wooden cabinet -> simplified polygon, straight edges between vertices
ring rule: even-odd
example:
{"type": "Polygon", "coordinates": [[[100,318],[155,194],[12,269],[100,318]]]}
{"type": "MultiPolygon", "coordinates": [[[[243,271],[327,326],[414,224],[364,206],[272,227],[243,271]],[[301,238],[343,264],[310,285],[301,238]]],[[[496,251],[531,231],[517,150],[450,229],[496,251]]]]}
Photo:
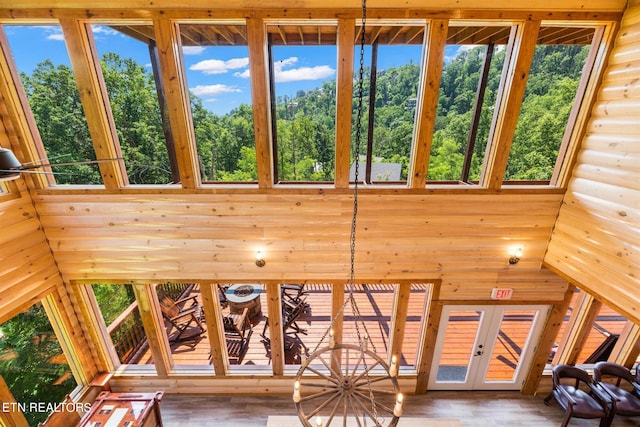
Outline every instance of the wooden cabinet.
{"type": "Polygon", "coordinates": [[[77,427],[162,427],[162,421],[160,412],[159,403],[163,396],[164,392],[148,393],[120,393],[102,392],[97,397],[90,410],[81,420],[77,427]]]}

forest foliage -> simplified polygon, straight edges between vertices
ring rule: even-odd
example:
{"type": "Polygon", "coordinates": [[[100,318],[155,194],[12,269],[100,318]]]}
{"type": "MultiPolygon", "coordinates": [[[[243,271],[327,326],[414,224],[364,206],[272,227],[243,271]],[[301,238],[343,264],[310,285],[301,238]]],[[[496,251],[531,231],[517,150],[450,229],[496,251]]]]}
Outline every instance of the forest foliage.
{"type": "MultiPolygon", "coordinates": [[[[536,49],[505,178],[509,180],[548,180],[552,172],[589,46],[539,45],[536,49]]],[[[144,66],[114,53],[106,53],[100,60],[117,133],[131,184],[162,184],[171,182],[171,171],[153,74],[144,66]]],[[[312,91],[299,91],[292,97],[282,96],[276,100],[276,168],[279,181],[330,181],[334,178],[336,81],[328,80],[312,91]]],[[[66,65],[55,65],[47,60],[38,65],[31,75],[22,75],[24,86],[49,157],[61,161],[79,161],[96,158],[72,70],[66,65]]],[[[462,167],[485,47],[478,46],[461,52],[443,68],[429,167],[429,180],[459,180],[462,167]]],[[[257,175],[252,106],[245,103],[224,115],[217,115],[206,109],[201,99],[191,94],[191,113],[203,181],[256,181],[257,175]]],[[[376,161],[402,164],[402,179],[406,179],[411,152],[420,66],[410,62],[404,65],[377,71],[372,155],[376,161]]],[[[505,52],[503,48],[495,52],[487,85],[472,161],[470,179],[479,179],[500,84],[505,52]]],[[[102,184],[96,165],[72,165],[61,170],[66,174],[57,175],[57,183],[102,184]]],[[[365,145],[370,88],[368,67],[363,80],[365,145]]],[[[356,104],[354,89],[354,121],[356,104]]]]}

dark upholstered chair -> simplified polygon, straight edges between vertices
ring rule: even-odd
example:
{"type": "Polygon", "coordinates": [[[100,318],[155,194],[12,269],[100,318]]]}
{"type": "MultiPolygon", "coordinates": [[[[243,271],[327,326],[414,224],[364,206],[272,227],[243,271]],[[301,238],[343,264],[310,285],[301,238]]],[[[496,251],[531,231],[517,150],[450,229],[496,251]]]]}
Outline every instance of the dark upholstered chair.
{"type": "Polygon", "coordinates": [[[599,427],[606,427],[610,425],[612,408],[610,399],[605,391],[597,386],[592,380],[587,372],[574,366],[561,364],[554,367],[552,372],[553,388],[551,392],[544,400],[545,404],[549,404],[552,399],[564,410],[566,414],[561,426],[566,427],[572,417],[590,419],[600,419],[599,427]]]}
{"type": "Polygon", "coordinates": [[[617,415],[631,417],[640,416],[640,385],[629,369],[624,366],[615,363],[602,361],[595,364],[593,377],[595,382],[609,393],[612,399],[614,410],[610,417],[617,415]]]}

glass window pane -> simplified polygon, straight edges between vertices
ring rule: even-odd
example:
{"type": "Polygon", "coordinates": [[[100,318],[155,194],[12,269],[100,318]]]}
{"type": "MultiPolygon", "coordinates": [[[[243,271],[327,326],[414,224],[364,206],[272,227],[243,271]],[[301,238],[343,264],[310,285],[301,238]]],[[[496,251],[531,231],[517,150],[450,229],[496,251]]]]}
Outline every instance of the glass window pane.
{"type": "Polygon", "coordinates": [[[271,357],[267,319],[269,318],[267,295],[265,285],[257,284],[220,284],[221,313],[223,325],[225,332],[225,344],[231,372],[242,373],[245,367],[267,369],[271,363],[271,357]],[[243,317],[245,307],[247,311],[246,317],[243,317]]]}
{"type": "Polygon", "coordinates": [[[276,119],[275,164],[277,182],[330,182],[334,180],[335,166],[335,113],[336,79],[336,26],[300,26],[267,26],[270,33],[273,75],[275,104],[274,114],[276,119]]]}
{"type": "Polygon", "coordinates": [[[106,88],[115,125],[130,184],[167,184],[173,181],[162,120],[157,90],[152,68],[153,59],[150,55],[149,36],[153,31],[152,25],[109,26],[96,24],[91,27],[100,59],[106,88]]]}
{"type": "MultiPolygon", "coordinates": [[[[353,294],[359,310],[360,317],[356,318],[353,313],[349,303],[344,309],[343,344],[349,344],[358,345],[358,333],[362,338],[366,332],[369,336],[368,348],[384,360],[388,360],[390,348],[391,318],[395,296],[396,284],[354,284],[353,294]],[[361,323],[366,323],[366,331],[361,323]]],[[[347,300],[349,290],[347,285],[345,291],[345,300],[347,300]]]]}
{"type": "Polygon", "coordinates": [[[156,291],[164,322],[163,326],[169,343],[169,349],[175,366],[184,365],[211,365],[210,347],[202,305],[202,298],[199,284],[184,284],[166,283],[157,286],[156,291]]]}
{"type": "Polygon", "coordinates": [[[246,26],[242,23],[180,24],[180,29],[187,80],[190,92],[192,117],[202,181],[207,182],[233,181],[238,182],[257,182],[257,175],[255,145],[246,26]]]}
{"type": "Polygon", "coordinates": [[[153,364],[153,359],[150,354],[147,338],[143,326],[132,285],[126,284],[93,284],[92,289],[100,311],[100,315],[104,322],[104,326],[110,338],[119,362],[123,364],[153,364]]]}
{"type": "MultiPolygon", "coordinates": [[[[377,22],[367,27],[366,43],[364,56],[363,109],[361,132],[359,178],[370,183],[406,183],[412,147],[418,91],[420,79],[425,29],[425,22],[399,23],[377,22]],[[373,126],[369,127],[370,108],[374,109],[373,116],[373,126]],[[367,158],[369,143],[371,147],[370,159],[367,158]],[[371,108],[372,95],[375,100],[371,108]]],[[[355,142],[355,137],[359,88],[357,82],[360,64],[360,47],[358,38],[355,49],[353,134],[352,138],[355,142]]],[[[355,167],[352,163],[350,176],[352,182],[355,178],[355,167]]]]}
{"type": "Polygon", "coordinates": [[[532,181],[550,181],[578,88],[583,78],[588,78],[589,73],[583,71],[595,30],[591,28],[559,27],[541,27],[531,67],[505,174],[505,181],[513,180],[532,181]]]}
{"type": "Polygon", "coordinates": [[[305,333],[296,333],[295,329],[291,327],[286,331],[285,340],[285,364],[299,366],[303,357],[308,356],[319,348],[329,345],[328,337],[322,344],[320,340],[323,336],[329,330],[332,318],[332,284],[307,284],[303,285],[291,284],[283,284],[281,288],[283,307],[283,317],[290,322],[293,317],[297,327],[301,328],[305,333]],[[302,305],[300,311],[295,307],[302,305]]]}
{"type": "MultiPolygon", "coordinates": [[[[48,406],[63,402],[66,396],[78,385],[75,380],[42,304],[38,303],[0,325],[0,373],[18,403],[26,405],[27,409],[31,408],[31,403],[48,406]]],[[[47,418],[48,412],[35,410],[25,410],[24,414],[30,425],[36,425],[47,418]]]]}
{"type": "MultiPolygon", "coordinates": [[[[14,26],[4,25],[5,29],[16,65],[19,71],[24,88],[49,161],[53,163],[95,160],[95,153],[73,72],[71,67],[63,34],[59,25],[37,26],[14,26]],[[40,45],[41,49],[32,49],[34,43],[40,45]]],[[[51,168],[57,173],[54,177],[57,184],[102,184],[102,178],[97,164],[78,164],[51,168]]]]}
{"type": "Polygon", "coordinates": [[[436,117],[428,170],[428,181],[477,181],[480,177],[492,119],[505,58],[505,48],[509,38],[510,27],[474,27],[451,25],[449,30],[441,81],[436,117]],[[489,61],[488,73],[484,74],[484,61],[489,61]]]}
{"type": "Polygon", "coordinates": [[[406,318],[405,331],[402,347],[402,352],[400,360],[400,364],[403,366],[415,367],[416,359],[421,343],[421,339],[423,332],[423,320],[429,301],[431,285],[424,283],[412,284],[409,299],[408,313],[406,318]]]}
{"type": "Polygon", "coordinates": [[[583,347],[576,360],[577,364],[591,364],[600,361],[607,361],[620,334],[623,330],[627,321],[626,317],[622,316],[613,309],[604,304],[602,304],[583,347]]]}

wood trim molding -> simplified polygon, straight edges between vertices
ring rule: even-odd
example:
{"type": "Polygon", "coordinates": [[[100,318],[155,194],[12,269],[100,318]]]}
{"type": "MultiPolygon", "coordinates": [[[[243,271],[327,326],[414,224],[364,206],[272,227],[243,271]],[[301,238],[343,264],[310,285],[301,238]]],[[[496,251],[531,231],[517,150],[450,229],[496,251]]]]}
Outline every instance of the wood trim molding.
{"type": "Polygon", "coordinates": [[[411,163],[413,167],[409,174],[409,188],[424,188],[427,180],[429,159],[437,110],[440,83],[444,61],[444,53],[448,31],[448,20],[430,20],[425,31],[427,40],[426,52],[424,56],[423,73],[418,91],[422,94],[417,97],[422,100],[417,107],[414,135],[414,144],[411,163]]]}
{"type": "Polygon", "coordinates": [[[272,149],[272,138],[270,102],[271,96],[270,90],[269,77],[266,28],[262,19],[246,19],[247,39],[249,54],[249,62],[251,78],[251,85],[254,129],[256,148],[256,157],[258,181],[258,187],[262,189],[274,187],[274,175],[272,163],[273,154],[272,149]]]}
{"type": "Polygon", "coordinates": [[[541,21],[525,21],[519,25],[516,31],[508,67],[505,74],[506,78],[501,84],[502,91],[497,102],[497,115],[492,124],[492,130],[489,136],[489,145],[485,161],[486,167],[480,183],[483,186],[494,189],[500,189],[503,182],[512,143],[526,86],[530,68],[534,53],[541,21]]]}
{"type": "MultiPolygon", "coordinates": [[[[122,158],[120,147],[111,110],[108,106],[109,102],[96,47],[88,26],[84,21],[66,18],[59,21],[63,31],[75,77],[97,159],[105,159],[122,158]]],[[[124,162],[122,160],[115,162],[104,162],[99,165],[104,184],[107,189],[116,189],[128,185],[128,179],[124,170],[124,162]]]]}
{"type": "Polygon", "coordinates": [[[168,19],[155,19],[153,23],[157,45],[160,67],[161,79],[164,85],[169,119],[171,126],[175,147],[177,162],[180,173],[182,188],[191,189],[201,186],[201,179],[198,171],[197,150],[191,115],[190,104],[181,52],[181,45],[178,24],[168,19]]]}
{"type": "Polygon", "coordinates": [[[337,61],[336,96],[336,115],[335,119],[336,127],[335,168],[335,188],[349,188],[350,179],[351,147],[352,113],[354,58],[355,19],[340,19],[338,23],[337,45],[338,57],[337,61]]]}

